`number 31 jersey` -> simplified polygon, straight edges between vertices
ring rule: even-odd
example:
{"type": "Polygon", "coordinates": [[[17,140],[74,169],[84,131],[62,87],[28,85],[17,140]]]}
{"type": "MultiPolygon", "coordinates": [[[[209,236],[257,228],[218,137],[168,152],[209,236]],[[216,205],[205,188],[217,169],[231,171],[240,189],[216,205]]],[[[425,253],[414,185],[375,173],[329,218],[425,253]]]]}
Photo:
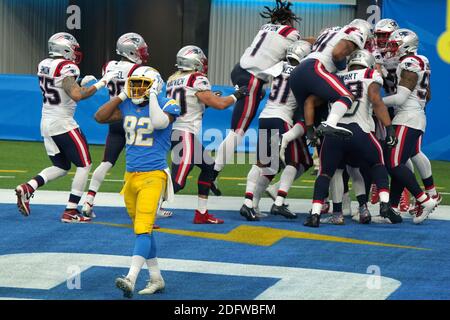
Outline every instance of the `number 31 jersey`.
{"type": "Polygon", "coordinates": [[[273,79],[270,91],[270,95],[267,103],[265,107],[261,113],[259,118],[279,118],[288,123],[292,125],[294,112],[296,110],[297,106],[296,100],[290,88],[289,83],[289,79],[291,72],[295,67],[290,65],[289,63],[285,62],[283,66],[283,72],[277,77],[273,79]]]}
{"type": "Polygon", "coordinates": [[[72,130],[79,127],[73,118],[76,107],[76,102],[67,94],[63,88],[63,80],[67,77],[74,77],[76,80],[80,74],[78,66],[71,61],[63,59],[57,59],[49,58],[40,62],[37,73],[39,80],[41,89],[43,96],[43,102],[41,124],[41,132],[42,136],[46,137],[58,135],[72,130]]]}
{"type": "Polygon", "coordinates": [[[203,114],[205,110],[205,105],[200,101],[196,95],[199,92],[212,90],[209,80],[204,74],[196,72],[195,73],[177,72],[169,78],[166,88],[166,97],[176,99],[181,109],[181,115],[177,119],[173,126],[174,130],[186,131],[197,135],[201,129],[203,114]]]}
{"type": "Polygon", "coordinates": [[[351,107],[339,122],[344,124],[357,123],[365,133],[375,132],[375,124],[373,120],[373,110],[369,98],[368,91],[369,87],[372,83],[376,83],[383,87],[383,79],[379,72],[372,69],[367,68],[363,69],[339,73],[337,74],[344,82],[346,86],[352,93],[356,99],[351,107]]]}

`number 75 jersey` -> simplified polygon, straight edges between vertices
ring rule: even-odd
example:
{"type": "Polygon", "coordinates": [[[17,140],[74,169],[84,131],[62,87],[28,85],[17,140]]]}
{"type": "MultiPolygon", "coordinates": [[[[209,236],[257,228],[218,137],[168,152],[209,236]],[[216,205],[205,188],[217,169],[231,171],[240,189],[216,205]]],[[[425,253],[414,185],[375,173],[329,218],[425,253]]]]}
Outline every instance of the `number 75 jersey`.
{"type": "Polygon", "coordinates": [[[354,103],[339,122],[344,124],[357,123],[365,133],[375,132],[375,124],[372,116],[373,114],[373,110],[368,93],[369,86],[373,83],[378,83],[382,88],[383,84],[383,79],[379,72],[369,68],[358,70],[343,72],[337,74],[344,82],[347,88],[351,91],[355,98],[354,103]]]}
{"type": "Polygon", "coordinates": [[[76,102],[67,94],[63,88],[63,80],[67,77],[74,77],[76,80],[80,74],[78,66],[71,61],[63,59],[55,59],[49,58],[42,61],[38,66],[38,75],[40,86],[43,96],[43,103],[41,125],[41,134],[44,136],[52,136],[64,133],[73,130],[79,126],[73,118],[76,107],[76,102]]]}

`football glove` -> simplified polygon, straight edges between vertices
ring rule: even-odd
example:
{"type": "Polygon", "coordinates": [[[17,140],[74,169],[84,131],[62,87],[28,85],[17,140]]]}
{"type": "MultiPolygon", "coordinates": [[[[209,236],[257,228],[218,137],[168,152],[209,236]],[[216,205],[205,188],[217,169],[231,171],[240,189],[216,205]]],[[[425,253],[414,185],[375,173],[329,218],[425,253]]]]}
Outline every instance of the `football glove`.
{"type": "Polygon", "coordinates": [[[244,98],[249,95],[249,92],[246,86],[242,86],[240,87],[236,86],[235,88],[236,90],[232,95],[237,99],[235,100],[239,100],[243,98],[244,98]]]}
{"type": "Polygon", "coordinates": [[[398,142],[398,138],[396,136],[394,127],[391,125],[387,127],[386,128],[386,145],[390,148],[392,148],[396,146],[398,142]]]}
{"type": "Polygon", "coordinates": [[[104,87],[112,80],[118,77],[119,74],[118,71],[116,71],[110,72],[112,71],[108,72],[94,85],[97,89],[98,90],[104,87]]]}
{"type": "Polygon", "coordinates": [[[316,146],[320,145],[320,140],[318,136],[314,127],[315,126],[307,126],[307,130],[306,135],[308,141],[308,145],[312,147],[316,147],[316,146]]]}
{"type": "Polygon", "coordinates": [[[80,86],[84,86],[90,82],[93,81],[97,81],[96,77],[92,75],[89,75],[85,76],[82,80],[81,79],[80,86]]]}

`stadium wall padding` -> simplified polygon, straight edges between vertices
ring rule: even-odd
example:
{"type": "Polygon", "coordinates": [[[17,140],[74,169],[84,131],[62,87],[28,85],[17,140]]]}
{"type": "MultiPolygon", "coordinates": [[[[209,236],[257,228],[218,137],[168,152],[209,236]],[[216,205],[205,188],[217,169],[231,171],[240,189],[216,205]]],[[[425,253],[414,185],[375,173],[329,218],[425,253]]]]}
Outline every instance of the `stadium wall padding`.
{"type": "MultiPolygon", "coordinates": [[[[7,140],[42,141],[40,134],[40,123],[42,104],[42,94],[39,87],[39,82],[37,76],[25,75],[0,75],[0,139],[7,140]]],[[[89,144],[104,144],[107,133],[107,125],[98,124],[93,117],[97,109],[105,102],[109,99],[107,90],[103,89],[90,98],[86,100],[79,102],[76,111],[75,118],[86,136],[88,140],[89,144]]],[[[209,149],[217,147],[221,140],[207,138],[207,129],[213,129],[220,130],[224,136],[230,124],[233,107],[231,107],[226,110],[220,111],[209,108],[205,111],[203,126],[203,131],[206,137],[204,141],[209,149]]],[[[217,86],[213,86],[213,91],[221,91],[223,95],[228,95],[235,91],[232,87],[217,86]]],[[[239,151],[255,151],[256,144],[245,139],[245,144],[239,148],[239,151]]],[[[268,98],[267,94],[259,109],[257,117],[268,98]]],[[[257,118],[252,123],[252,129],[257,129],[257,118]]]]}

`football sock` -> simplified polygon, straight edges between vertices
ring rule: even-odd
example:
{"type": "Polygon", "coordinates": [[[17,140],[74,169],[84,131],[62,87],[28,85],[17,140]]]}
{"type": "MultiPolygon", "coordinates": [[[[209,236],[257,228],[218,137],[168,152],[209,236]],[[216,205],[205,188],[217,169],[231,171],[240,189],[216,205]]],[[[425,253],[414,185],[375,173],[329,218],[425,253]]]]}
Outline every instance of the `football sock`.
{"type": "Polygon", "coordinates": [[[343,170],[341,169],[337,169],[333,177],[330,182],[330,186],[331,196],[333,203],[342,203],[343,199],[344,190],[343,175],[343,170]]]}
{"type": "Polygon", "coordinates": [[[205,214],[207,210],[207,205],[208,199],[207,197],[201,196],[199,194],[198,201],[198,209],[197,209],[201,214],[205,214]]]}
{"type": "Polygon", "coordinates": [[[423,152],[419,153],[413,157],[411,159],[417,169],[419,173],[419,174],[423,180],[432,176],[432,169],[430,161],[427,157],[423,152]]]}
{"type": "Polygon", "coordinates": [[[137,277],[145,262],[150,253],[152,245],[152,240],[150,234],[140,234],[136,236],[134,249],[130,268],[128,273],[126,277],[131,280],[132,283],[135,284],[137,277]]]}
{"type": "Polygon", "coordinates": [[[225,139],[221,144],[218,149],[214,167],[214,170],[220,172],[224,168],[225,164],[229,163],[232,158],[237,147],[242,141],[243,138],[244,137],[231,130],[225,139]]]}
{"type": "Polygon", "coordinates": [[[287,195],[293,183],[297,173],[297,169],[293,166],[289,165],[287,165],[283,171],[280,178],[280,186],[278,191],[278,195],[275,201],[275,205],[280,206],[282,206],[287,195]]]}
{"type": "Polygon", "coordinates": [[[263,175],[261,175],[258,180],[257,184],[256,185],[255,191],[253,195],[253,207],[255,208],[259,207],[260,200],[263,193],[269,185],[271,181],[270,179],[263,175]]]}
{"type": "Polygon", "coordinates": [[[336,126],[337,124],[348,110],[351,106],[353,102],[349,98],[345,97],[344,97],[332,104],[330,112],[326,121],[326,123],[332,125],[332,126],[336,126]]]}
{"type": "Polygon", "coordinates": [[[91,166],[90,164],[89,166],[85,167],[78,167],[74,176],[72,184],[72,188],[68,204],[67,205],[67,209],[76,209],[83,193],[87,182],[89,173],[91,166]]]}
{"type": "Polygon", "coordinates": [[[103,162],[94,170],[88,190],[90,191],[97,192],[99,192],[98,191],[106,176],[108,172],[113,166],[113,164],[109,162],[103,162]]]}
{"type": "Polygon", "coordinates": [[[251,208],[253,207],[253,203],[252,202],[258,180],[261,175],[261,168],[255,165],[253,165],[247,176],[246,195],[246,197],[244,203],[247,207],[251,208]],[[250,196],[251,194],[251,198],[250,200],[250,196]]]}

